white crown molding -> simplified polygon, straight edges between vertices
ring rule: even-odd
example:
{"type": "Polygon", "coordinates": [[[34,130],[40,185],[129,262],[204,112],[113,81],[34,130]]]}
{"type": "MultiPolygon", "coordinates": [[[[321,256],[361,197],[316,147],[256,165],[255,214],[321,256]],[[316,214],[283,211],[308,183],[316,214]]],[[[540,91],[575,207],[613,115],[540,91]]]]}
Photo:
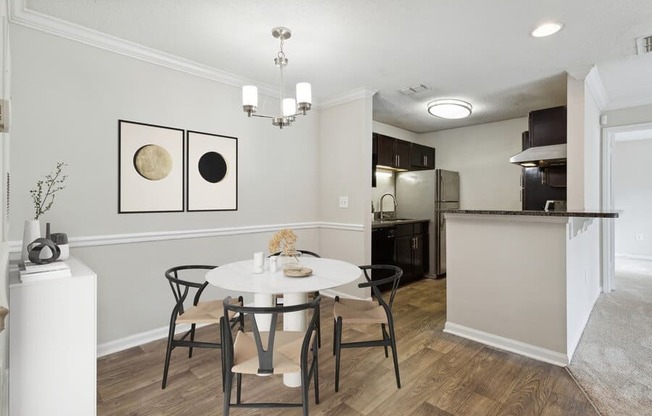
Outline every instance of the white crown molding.
{"type": "Polygon", "coordinates": [[[585,78],[586,84],[588,88],[591,92],[598,107],[601,112],[605,110],[609,102],[608,96],[603,83],[600,76],[598,69],[594,66],[589,72],[585,78]]]}
{"type": "Polygon", "coordinates": [[[503,337],[477,330],[461,325],[449,322],[446,322],[443,332],[455,335],[475,341],[504,350],[515,353],[541,361],[563,367],[567,366],[570,362],[570,358],[564,354],[503,337]]]}
{"type": "Polygon", "coordinates": [[[257,85],[260,93],[278,98],[278,87],[258,82],[230,73],[132,42],[87,28],[83,26],[39,13],[27,8],[25,0],[9,0],[9,21],[13,23],[95,47],[154,64],[199,77],[238,87],[253,84],[257,85]]]}
{"type": "MultiPolygon", "coordinates": [[[[351,224],[320,222],[308,222],[302,223],[277,224],[207,229],[149,232],[122,234],[87,236],[69,238],[69,244],[71,248],[79,247],[102,246],[128,244],[162,241],[216,237],[273,232],[286,228],[290,228],[294,230],[315,229],[329,229],[360,232],[364,231],[364,226],[360,224],[351,224]]],[[[10,253],[17,253],[21,251],[22,246],[19,240],[9,241],[10,253]]]]}
{"type": "MultiPolygon", "coordinates": [[[[173,55],[88,28],[77,24],[36,12],[27,8],[25,0],[8,0],[9,22],[109,51],[153,64],[202,78],[237,87],[241,87],[245,85],[257,85],[259,93],[275,98],[279,98],[278,86],[263,83],[173,55]]],[[[371,96],[377,92],[361,88],[321,102],[313,102],[313,108],[321,109],[350,102],[360,98],[371,96]]]]}
{"type": "Polygon", "coordinates": [[[359,99],[372,97],[378,91],[364,88],[358,88],[338,96],[329,99],[323,100],[319,103],[319,109],[324,109],[344,104],[355,101],[359,99]]]}

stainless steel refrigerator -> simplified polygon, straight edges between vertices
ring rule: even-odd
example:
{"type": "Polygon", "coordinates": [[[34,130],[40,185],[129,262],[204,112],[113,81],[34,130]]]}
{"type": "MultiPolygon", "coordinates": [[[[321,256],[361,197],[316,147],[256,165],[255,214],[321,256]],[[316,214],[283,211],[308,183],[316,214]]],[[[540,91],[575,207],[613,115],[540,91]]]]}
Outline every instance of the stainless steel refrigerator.
{"type": "Polygon", "coordinates": [[[435,276],[442,277],[446,275],[446,224],[444,214],[436,210],[439,209],[459,209],[459,198],[460,194],[459,177],[459,172],[437,169],[435,172],[436,190],[435,197],[435,219],[434,223],[435,245],[435,276]]]}
{"type": "Polygon", "coordinates": [[[438,169],[436,170],[414,171],[398,173],[396,177],[396,199],[398,204],[396,210],[398,218],[430,219],[429,238],[430,255],[429,260],[430,267],[427,274],[430,277],[441,277],[445,275],[446,271],[445,240],[445,225],[443,216],[435,211],[435,207],[450,208],[459,208],[459,173],[445,170],[438,169]]]}

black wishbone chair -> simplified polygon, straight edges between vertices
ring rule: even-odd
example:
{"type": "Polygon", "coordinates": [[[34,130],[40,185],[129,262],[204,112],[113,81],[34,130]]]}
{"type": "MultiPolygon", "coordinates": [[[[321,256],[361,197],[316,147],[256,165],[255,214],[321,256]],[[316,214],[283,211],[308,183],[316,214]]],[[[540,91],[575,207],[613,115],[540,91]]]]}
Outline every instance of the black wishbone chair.
{"type": "Polygon", "coordinates": [[[259,407],[268,408],[291,407],[302,407],[304,416],[308,415],[308,400],[310,380],[314,378],[315,404],[319,404],[318,363],[318,345],[315,341],[316,333],[316,320],[318,316],[315,312],[319,307],[321,296],[308,303],[290,306],[256,307],[245,307],[233,304],[227,296],[224,302],[224,317],[237,312],[242,317],[245,313],[251,316],[253,331],[246,333],[242,328],[238,331],[234,341],[230,330],[224,330],[223,350],[224,364],[224,416],[228,416],[230,407],[259,407]],[[284,403],[268,402],[242,403],[241,394],[242,374],[281,374],[301,372],[301,403],[284,403]],[[305,331],[282,331],[276,329],[279,314],[302,311],[313,309],[312,317],[305,331]],[[269,331],[260,331],[256,321],[256,315],[272,317],[269,331]],[[230,403],[234,372],[236,376],[236,403],[230,403]],[[308,365],[309,355],[312,355],[312,362],[308,365]]]}
{"type": "MultiPolygon", "coordinates": [[[[165,274],[175,298],[175,304],[170,317],[169,329],[162,385],[162,389],[166,388],[169,367],[172,350],[177,347],[185,347],[189,348],[188,358],[192,358],[193,348],[222,348],[222,343],[195,341],[195,330],[197,324],[219,324],[220,336],[220,341],[223,342],[222,324],[223,316],[223,300],[200,301],[200,297],[209,283],[186,280],[190,278],[203,279],[206,272],[218,266],[200,265],[183,265],[168,269],[165,274]],[[190,325],[190,329],[179,337],[175,337],[176,325],[190,325]],[[196,291],[194,297],[190,296],[191,291],[196,291]]],[[[231,329],[238,324],[243,328],[244,317],[231,314],[228,318],[231,329]]],[[[243,305],[243,297],[230,301],[243,305]]]]}
{"type": "MultiPolygon", "coordinates": [[[[316,323],[316,327],[317,331],[319,348],[321,348],[321,327],[320,312],[319,308],[315,311],[318,315],[316,323]]],[[[314,252],[306,250],[302,250],[298,249],[300,250],[295,250],[302,254],[302,256],[306,256],[318,258],[321,258],[321,256],[314,252]]],[[[314,298],[320,296],[320,291],[314,291],[309,294],[314,298]]],[[[268,255],[270,257],[281,255],[281,251],[268,255]]],[[[275,304],[278,305],[280,304],[278,294],[275,298],[275,304]]]]}
{"type": "Polygon", "coordinates": [[[339,391],[339,376],[341,348],[350,348],[384,346],[385,356],[388,357],[388,347],[391,347],[392,351],[397,387],[401,389],[393,317],[391,309],[403,271],[399,267],[391,265],[370,265],[361,267],[367,282],[358,284],[359,288],[371,287],[373,300],[357,300],[341,299],[336,295],[333,309],[334,323],[334,330],[333,353],[336,357],[335,384],[335,391],[339,391]],[[342,343],[342,328],[343,324],[381,324],[382,339],[376,340],[342,343]],[[372,280],[369,272],[375,270],[385,270],[393,272],[393,275],[379,280],[372,280]],[[388,301],[386,303],[378,287],[390,283],[392,286],[388,301]]]}

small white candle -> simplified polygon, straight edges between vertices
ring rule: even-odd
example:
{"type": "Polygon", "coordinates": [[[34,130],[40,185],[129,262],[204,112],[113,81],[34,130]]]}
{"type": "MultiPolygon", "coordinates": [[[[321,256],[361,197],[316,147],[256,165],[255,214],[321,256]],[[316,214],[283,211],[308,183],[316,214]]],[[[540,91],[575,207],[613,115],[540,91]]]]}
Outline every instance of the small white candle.
{"type": "Polygon", "coordinates": [[[255,252],[254,255],[254,273],[263,273],[264,269],[264,253],[262,252],[255,252]]]}

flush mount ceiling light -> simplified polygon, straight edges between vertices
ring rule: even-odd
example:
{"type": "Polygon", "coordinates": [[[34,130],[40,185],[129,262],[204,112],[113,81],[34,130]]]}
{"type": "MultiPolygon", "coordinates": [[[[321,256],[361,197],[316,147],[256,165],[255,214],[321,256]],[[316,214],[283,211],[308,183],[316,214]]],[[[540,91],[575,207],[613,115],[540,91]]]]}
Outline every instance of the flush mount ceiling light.
{"type": "Polygon", "coordinates": [[[452,99],[435,100],[428,104],[428,112],[433,115],[441,118],[452,119],[459,119],[467,117],[472,113],[472,105],[462,100],[452,99]]]}
{"type": "Polygon", "coordinates": [[[564,25],[562,23],[554,22],[546,23],[540,25],[530,32],[531,36],[539,38],[540,37],[546,37],[554,34],[558,32],[563,29],[564,25]]]}
{"type": "Polygon", "coordinates": [[[249,117],[255,117],[268,118],[272,119],[272,124],[281,128],[290,126],[297,115],[305,115],[307,111],[311,109],[311,83],[303,82],[296,84],[296,98],[284,98],[284,68],[287,66],[288,62],[283,49],[284,41],[291,37],[291,33],[290,29],[283,27],[276,27],[272,29],[273,37],[280,40],[280,49],[274,61],[275,65],[279,67],[280,71],[280,116],[271,116],[256,114],[258,102],[258,94],[257,87],[249,85],[244,86],[242,91],[243,109],[249,117]]]}

